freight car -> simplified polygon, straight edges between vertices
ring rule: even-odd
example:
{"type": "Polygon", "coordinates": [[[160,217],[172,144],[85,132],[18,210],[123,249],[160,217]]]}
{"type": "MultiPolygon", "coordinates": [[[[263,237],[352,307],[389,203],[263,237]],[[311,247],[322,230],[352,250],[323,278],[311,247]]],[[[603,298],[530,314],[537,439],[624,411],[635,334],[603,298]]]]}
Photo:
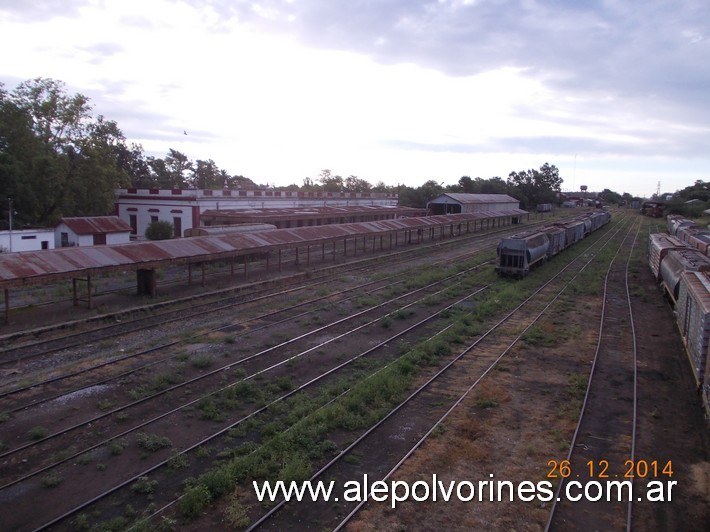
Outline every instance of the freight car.
{"type": "Polygon", "coordinates": [[[663,233],[650,234],[647,251],[649,266],[657,282],[661,282],[661,262],[669,251],[686,248],[689,246],[676,237],[663,233]]]}
{"type": "Polygon", "coordinates": [[[681,277],[677,311],[676,311],[679,330],[687,351],[697,384],[704,382],[709,385],[705,378],[707,370],[708,348],[710,344],[710,279],[707,272],[684,272],[681,277]]]}
{"type": "Polygon", "coordinates": [[[641,214],[646,216],[658,218],[663,216],[664,208],[664,204],[660,202],[654,201],[647,201],[642,204],[641,210],[641,214]]]}
{"type": "MultiPolygon", "coordinates": [[[[684,242],[675,236],[664,234],[652,234],[649,238],[649,265],[657,280],[661,280],[664,290],[674,304],[677,323],[693,373],[707,413],[710,417],[710,260],[704,251],[689,246],[698,235],[695,229],[680,229],[680,236],[685,236],[689,242],[684,242]]],[[[669,228],[677,226],[682,217],[673,216],[668,218],[669,228]]]]}
{"type": "Polygon", "coordinates": [[[612,215],[607,211],[602,210],[583,215],[570,221],[556,223],[537,230],[524,232],[502,239],[497,248],[498,259],[495,269],[501,276],[512,276],[523,277],[527,275],[533,267],[544,261],[549,259],[577,242],[590,233],[598,229],[610,221],[612,215]]]}
{"type": "Polygon", "coordinates": [[[524,276],[528,274],[531,268],[541,261],[546,260],[549,246],[549,237],[544,231],[526,231],[501,240],[497,249],[498,257],[498,263],[495,269],[500,275],[511,275],[524,276]]]}
{"type": "Polygon", "coordinates": [[[667,252],[660,265],[660,269],[662,284],[673,304],[675,306],[678,300],[679,295],[681,275],[685,272],[698,271],[710,271],[710,259],[695,249],[689,248],[683,249],[675,249],[667,252]]]}

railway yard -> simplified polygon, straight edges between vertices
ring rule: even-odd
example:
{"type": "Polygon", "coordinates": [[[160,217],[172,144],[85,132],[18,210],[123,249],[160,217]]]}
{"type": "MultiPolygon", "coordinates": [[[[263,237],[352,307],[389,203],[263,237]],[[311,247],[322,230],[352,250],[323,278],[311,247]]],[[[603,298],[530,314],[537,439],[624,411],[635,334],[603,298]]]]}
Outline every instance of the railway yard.
{"type": "MultiPolygon", "coordinates": [[[[62,326],[63,303],[25,308],[0,333],[0,504],[4,530],[212,530],[216,529],[373,530],[435,529],[488,530],[699,530],[710,518],[710,434],[692,370],[673,319],[673,311],[649,269],[646,251],[649,234],[665,228],[635,211],[614,210],[610,222],[520,279],[498,277],[494,271],[497,242],[522,226],[498,227],[379,251],[363,249],[359,255],[288,267],[277,273],[253,267],[249,282],[234,280],[215,267],[213,288],[163,289],[159,305],[118,312],[131,296],[107,293],[97,311],[75,307],[71,325],[62,326]],[[555,496],[545,501],[407,501],[398,504],[344,501],[343,484],[366,476],[373,481],[464,481],[551,482],[555,496]],[[569,481],[632,479],[635,494],[645,494],[648,481],[675,482],[670,502],[556,502],[569,481]],[[336,502],[259,503],[251,482],[305,480],[335,481],[336,502]]],[[[530,220],[525,230],[548,221],[530,220]]]]}

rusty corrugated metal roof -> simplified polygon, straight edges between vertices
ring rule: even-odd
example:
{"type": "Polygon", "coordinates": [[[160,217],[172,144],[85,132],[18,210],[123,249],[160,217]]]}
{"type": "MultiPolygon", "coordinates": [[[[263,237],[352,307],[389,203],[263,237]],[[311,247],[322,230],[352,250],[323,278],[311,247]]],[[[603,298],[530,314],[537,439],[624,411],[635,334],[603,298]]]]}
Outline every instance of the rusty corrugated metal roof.
{"type": "Polygon", "coordinates": [[[99,216],[95,217],[62,217],[57,225],[64,224],[75,233],[81,235],[106,233],[127,232],[131,232],[131,226],[117,216],[99,216]]]}
{"type": "Polygon", "coordinates": [[[454,224],[528,214],[525,210],[516,209],[498,212],[457,214],[344,224],[337,224],[284,229],[255,233],[240,233],[110,245],[62,248],[50,250],[0,254],[0,286],[8,287],[72,277],[93,273],[164,266],[168,263],[192,263],[219,259],[292,246],[298,244],[315,244],[335,239],[454,224]]]}
{"type": "Polygon", "coordinates": [[[318,217],[328,217],[381,214],[385,213],[401,215],[418,215],[423,210],[408,207],[392,206],[365,205],[363,206],[334,206],[312,207],[277,208],[233,209],[208,209],[201,213],[201,218],[225,218],[253,220],[271,219],[275,220],[282,219],[318,217]]]}

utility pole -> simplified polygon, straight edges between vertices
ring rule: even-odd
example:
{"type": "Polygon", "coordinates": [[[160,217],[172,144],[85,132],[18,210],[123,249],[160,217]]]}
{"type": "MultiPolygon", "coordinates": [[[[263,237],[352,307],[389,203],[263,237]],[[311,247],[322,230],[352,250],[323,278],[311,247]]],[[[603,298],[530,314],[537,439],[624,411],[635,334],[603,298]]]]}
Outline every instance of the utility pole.
{"type": "Polygon", "coordinates": [[[9,252],[12,252],[12,230],[13,222],[12,218],[13,210],[13,202],[12,198],[8,197],[8,201],[9,209],[8,213],[9,221],[9,252]]]}

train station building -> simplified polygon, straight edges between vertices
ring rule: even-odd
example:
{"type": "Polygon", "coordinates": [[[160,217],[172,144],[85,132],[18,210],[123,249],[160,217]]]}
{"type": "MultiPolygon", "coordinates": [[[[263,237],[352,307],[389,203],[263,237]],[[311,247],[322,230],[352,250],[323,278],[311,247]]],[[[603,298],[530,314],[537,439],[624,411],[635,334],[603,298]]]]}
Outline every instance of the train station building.
{"type": "MultiPolygon", "coordinates": [[[[255,190],[233,190],[171,189],[173,190],[128,188],[118,190],[114,213],[131,226],[131,238],[137,240],[145,239],[145,230],[152,221],[167,221],[173,224],[176,238],[184,236],[186,230],[203,226],[203,216],[205,212],[258,210],[293,209],[336,207],[354,208],[363,207],[367,209],[377,208],[398,207],[398,194],[366,192],[325,192],[283,191],[267,189],[255,190]]],[[[212,222],[213,225],[226,222],[212,222]]],[[[260,222],[273,223],[262,219],[260,222]]],[[[233,221],[225,223],[237,223],[233,221]]]]}

